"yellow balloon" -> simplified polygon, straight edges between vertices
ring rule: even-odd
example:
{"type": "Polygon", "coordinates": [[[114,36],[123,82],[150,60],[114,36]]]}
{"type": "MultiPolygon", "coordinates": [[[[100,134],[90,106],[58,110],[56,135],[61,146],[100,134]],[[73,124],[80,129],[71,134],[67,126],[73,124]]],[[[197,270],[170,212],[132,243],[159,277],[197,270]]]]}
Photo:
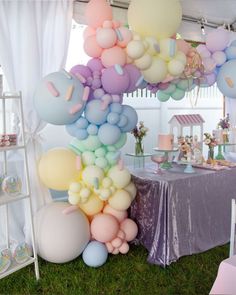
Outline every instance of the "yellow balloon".
{"type": "Polygon", "coordinates": [[[145,81],[146,81],[150,83],[158,83],[165,79],[165,78],[167,74],[167,66],[165,61],[160,58],[154,57],[151,65],[147,70],[142,71],[145,81]]]}
{"type": "Polygon", "coordinates": [[[78,176],[80,172],[76,168],[76,154],[70,150],[65,148],[54,148],[45,153],[40,159],[38,168],[39,176],[44,185],[49,188],[56,190],[68,190],[70,185],[78,176]]]}
{"type": "Polygon", "coordinates": [[[122,189],[118,190],[117,190],[112,197],[109,198],[108,202],[111,207],[116,210],[120,211],[127,210],[130,206],[132,201],[130,196],[128,192],[122,189]]]}
{"type": "Polygon", "coordinates": [[[145,70],[149,68],[151,66],[152,62],[152,58],[149,54],[145,54],[140,58],[135,60],[134,62],[137,67],[141,70],[145,70]]]}
{"type": "Polygon", "coordinates": [[[87,215],[91,216],[97,214],[102,211],[103,207],[104,207],[104,202],[101,200],[100,200],[98,196],[94,194],[92,194],[89,198],[87,202],[82,204],[79,204],[79,206],[83,212],[87,215]]]}
{"type": "Polygon", "coordinates": [[[134,31],[140,34],[144,37],[149,36],[153,36],[159,39],[167,38],[172,36],[176,33],[179,26],[181,22],[182,16],[182,9],[180,4],[178,0],[132,0],[129,6],[128,11],[128,23],[132,31],[134,31]]]}
{"type": "Polygon", "coordinates": [[[166,38],[168,39],[164,39],[160,40],[160,57],[166,61],[171,61],[169,60],[173,59],[176,54],[177,49],[176,42],[176,41],[170,38],[166,38]]]}

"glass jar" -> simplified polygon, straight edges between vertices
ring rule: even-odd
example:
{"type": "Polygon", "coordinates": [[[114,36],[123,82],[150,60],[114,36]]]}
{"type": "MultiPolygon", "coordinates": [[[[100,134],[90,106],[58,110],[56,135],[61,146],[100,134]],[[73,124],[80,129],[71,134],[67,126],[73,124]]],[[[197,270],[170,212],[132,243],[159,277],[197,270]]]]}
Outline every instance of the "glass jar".
{"type": "Polygon", "coordinates": [[[135,155],[143,155],[144,153],[144,148],[143,144],[141,140],[137,140],[135,144],[135,155]]]}

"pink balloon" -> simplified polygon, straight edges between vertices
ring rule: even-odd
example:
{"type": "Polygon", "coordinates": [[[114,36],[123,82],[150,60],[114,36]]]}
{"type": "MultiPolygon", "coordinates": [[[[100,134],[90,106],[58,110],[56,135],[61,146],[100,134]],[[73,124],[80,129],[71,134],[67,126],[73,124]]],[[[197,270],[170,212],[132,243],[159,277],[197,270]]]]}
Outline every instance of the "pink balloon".
{"type": "Polygon", "coordinates": [[[114,209],[108,204],[104,207],[103,212],[103,213],[110,214],[116,218],[119,222],[121,222],[125,219],[127,218],[128,214],[126,210],[122,211],[119,211],[114,209]]]}
{"type": "Polygon", "coordinates": [[[125,254],[128,253],[129,249],[129,247],[128,243],[124,242],[119,249],[119,251],[121,254],[125,254]]]}
{"type": "Polygon", "coordinates": [[[114,248],[110,242],[107,242],[106,245],[108,252],[108,253],[112,253],[114,250],[114,248]]]}
{"type": "Polygon", "coordinates": [[[126,236],[125,235],[125,240],[127,241],[131,241],[137,236],[138,230],[137,224],[131,219],[128,218],[126,219],[121,223],[120,228],[121,229],[124,231],[126,236]]]}
{"type": "Polygon", "coordinates": [[[186,56],[191,47],[191,45],[184,40],[182,39],[177,39],[176,42],[177,48],[180,52],[181,50],[186,56]]]}
{"type": "Polygon", "coordinates": [[[121,247],[122,243],[123,243],[122,239],[120,239],[119,237],[114,239],[111,241],[111,243],[114,248],[118,248],[121,247]]]}
{"type": "Polygon", "coordinates": [[[128,28],[124,27],[120,27],[116,29],[119,31],[119,32],[122,38],[121,39],[123,40],[119,40],[118,38],[117,46],[118,44],[119,46],[124,48],[125,47],[126,47],[128,43],[132,40],[132,33],[128,28]]]}
{"type": "Polygon", "coordinates": [[[212,52],[219,51],[223,51],[227,46],[230,40],[230,35],[229,31],[221,27],[222,28],[218,28],[210,32],[206,37],[206,45],[208,49],[212,52]]]}
{"type": "Polygon", "coordinates": [[[117,46],[115,46],[109,49],[104,49],[102,54],[101,57],[102,64],[107,68],[117,64],[117,65],[124,66],[126,62],[126,54],[124,50],[117,46]]]}
{"type": "Polygon", "coordinates": [[[86,27],[83,33],[83,36],[84,40],[91,36],[97,35],[96,34],[96,30],[94,28],[87,26],[89,27],[86,27]]]}
{"type": "Polygon", "coordinates": [[[102,214],[95,215],[91,223],[91,233],[94,238],[98,241],[105,243],[112,241],[117,235],[119,230],[119,224],[117,220],[113,215],[108,214],[100,213],[102,214]]]}
{"type": "Polygon", "coordinates": [[[109,28],[102,28],[98,30],[97,29],[96,39],[99,46],[106,49],[109,48],[113,47],[115,45],[117,41],[117,37],[116,33],[113,29],[109,28]]]}
{"type": "Polygon", "coordinates": [[[104,21],[107,20],[112,20],[112,9],[110,5],[108,4],[106,0],[91,0],[86,6],[85,12],[85,16],[87,24],[92,27],[95,28],[101,27],[104,21]]]}
{"type": "Polygon", "coordinates": [[[121,94],[127,91],[125,90],[128,89],[130,81],[129,75],[125,69],[123,69],[123,74],[119,74],[116,70],[115,67],[112,67],[105,69],[102,74],[101,81],[102,81],[102,85],[104,89],[107,93],[114,94],[121,94]]]}
{"type": "Polygon", "coordinates": [[[120,27],[121,23],[119,22],[121,21],[115,20],[112,21],[113,27],[115,29],[117,28],[120,27]]]}
{"type": "Polygon", "coordinates": [[[89,36],[84,42],[84,50],[87,55],[91,57],[100,57],[102,53],[103,49],[98,45],[96,40],[96,36],[89,36]]]}

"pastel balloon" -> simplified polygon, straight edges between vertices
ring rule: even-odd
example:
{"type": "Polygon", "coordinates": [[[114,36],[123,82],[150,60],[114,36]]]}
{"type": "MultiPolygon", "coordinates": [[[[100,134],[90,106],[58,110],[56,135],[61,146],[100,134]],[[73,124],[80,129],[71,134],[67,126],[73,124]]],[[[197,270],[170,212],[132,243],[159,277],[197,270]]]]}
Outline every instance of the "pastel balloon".
{"type": "Polygon", "coordinates": [[[88,132],[84,129],[78,129],[78,127],[74,124],[69,124],[71,125],[66,125],[66,129],[68,133],[72,136],[76,137],[77,139],[82,140],[86,139],[88,136],[88,132]]]}
{"type": "Polygon", "coordinates": [[[99,140],[105,145],[110,145],[114,144],[119,141],[121,134],[120,128],[115,125],[112,125],[108,123],[105,123],[99,128],[98,135],[99,140]]]}
{"type": "Polygon", "coordinates": [[[106,214],[102,213],[104,214],[99,214],[94,217],[91,223],[91,228],[90,226],[92,236],[98,241],[104,243],[109,242],[115,238],[116,237],[119,230],[119,224],[116,218],[110,214],[106,214]]]}
{"type": "Polygon", "coordinates": [[[127,45],[132,39],[132,33],[128,28],[124,27],[119,27],[118,29],[120,36],[121,34],[122,40],[120,40],[118,39],[117,45],[121,47],[125,48],[127,45]]]}
{"type": "Polygon", "coordinates": [[[227,60],[236,59],[236,47],[232,46],[231,46],[227,48],[226,48],[225,52],[227,59],[227,60]]]}
{"type": "Polygon", "coordinates": [[[161,39],[160,42],[160,55],[164,60],[168,61],[175,56],[177,50],[176,41],[170,38],[166,38],[168,39],[161,39]]]}
{"type": "Polygon", "coordinates": [[[178,60],[181,61],[185,66],[187,62],[187,57],[186,56],[183,52],[179,51],[178,51],[175,56],[175,60],[178,60]]]}
{"type": "Polygon", "coordinates": [[[94,124],[90,124],[87,128],[87,131],[89,135],[97,135],[98,131],[98,126],[94,124]]]}
{"type": "Polygon", "coordinates": [[[224,95],[230,98],[236,98],[236,60],[230,60],[227,62],[221,67],[217,76],[217,85],[219,89],[223,94],[224,95]]]}
{"type": "Polygon", "coordinates": [[[184,40],[182,39],[177,39],[176,41],[177,49],[182,52],[183,52],[186,56],[191,47],[191,45],[184,40]]]}
{"type": "Polygon", "coordinates": [[[96,157],[104,157],[106,154],[106,149],[103,147],[101,147],[97,149],[96,148],[95,153],[96,157]]]}
{"type": "Polygon", "coordinates": [[[108,166],[108,162],[106,158],[102,157],[98,157],[97,159],[96,157],[95,164],[95,165],[101,168],[102,169],[104,169],[108,166]]]}
{"type": "Polygon", "coordinates": [[[107,117],[107,122],[110,124],[114,125],[118,123],[120,119],[120,117],[118,113],[110,112],[107,117]]]}
{"type": "Polygon", "coordinates": [[[121,149],[125,144],[127,140],[127,135],[126,133],[122,133],[119,140],[117,140],[119,141],[115,143],[114,146],[116,149],[121,149]]]}
{"type": "Polygon", "coordinates": [[[146,38],[144,39],[147,44],[147,48],[148,46],[146,53],[150,54],[151,56],[155,55],[160,52],[160,46],[158,42],[155,37],[151,36],[146,36],[148,37],[144,37],[146,38]]]}
{"type": "Polygon", "coordinates": [[[158,83],[162,81],[166,77],[167,73],[167,67],[165,61],[160,58],[156,57],[154,57],[151,66],[146,70],[142,71],[145,81],[146,81],[150,83],[158,83]]]}
{"type": "Polygon", "coordinates": [[[107,248],[103,243],[96,241],[91,241],[86,247],[84,251],[83,252],[82,257],[85,264],[91,267],[97,268],[98,267],[102,266],[106,261],[108,256],[108,252],[107,248]]]}
{"type": "Polygon", "coordinates": [[[94,164],[95,162],[95,160],[96,158],[94,153],[90,151],[86,151],[82,153],[82,161],[84,165],[89,166],[94,164]]]}
{"type": "Polygon", "coordinates": [[[169,84],[169,86],[164,90],[162,91],[167,94],[171,94],[171,93],[175,92],[176,89],[176,85],[174,84],[169,84]]]}
{"type": "Polygon", "coordinates": [[[96,37],[97,43],[100,47],[105,49],[113,47],[116,43],[117,40],[117,36],[114,30],[110,28],[100,28],[97,32],[96,37]]]}
{"type": "Polygon", "coordinates": [[[126,219],[128,215],[127,211],[123,210],[124,211],[120,210],[116,210],[113,208],[108,204],[104,207],[103,212],[103,213],[110,214],[116,218],[119,222],[121,222],[125,219],[126,219]]]}
{"type": "Polygon", "coordinates": [[[184,64],[180,61],[176,59],[171,60],[168,64],[168,70],[170,74],[174,76],[178,76],[183,73],[184,69],[184,64]]]}
{"type": "Polygon", "coordinates": [[[171,97],[175,100],[179,100],[183,99],[185,95],[185,91],[181,89],[178,88],[177,87],[175,92],[171,94],[171,97]]]}
{"type": "Polygon", "coordinates": [[[123,189],[126,190],[128,192],[131,198],[131,202],[132,201],[135,199],[137,192],[136,186],[135,186],[133,182],[131,182],[123,189]]]}
{"type": "Polygon", "coordinates": [[[125,233],[125,240],[129,242],[131,241],[137,236],[138,230],[137,224],[132,220],[128,218],[123,221],[122,222],[120,226],[121,230],[125,233]]]}
{"type": "Polygon", "coordinates": [[[128,253],[129,249],[129,247],[128,243],[124,242],[120,248],[119,247],[119,251],[121,254],[125,254],[128,253]]]}
{"type": "Polygon", "coordinates": [[[211,53],[206,46],[207,45],[201,44],[196,47],[197,52],[201,55],[202,58],[207,58],[211,57],[211,53]]]}
{"type": "Polygon", "coordinates": [[[83,36],[84,40],[90,36],[96,35],[96,30],[94,28],[88,26],[84,29],[83,33],[83,36]]]}
{"type": "Polygon", "coordinates": [[[216,66],[220,66],[224,64],[226,61],[226,54],[222,51],[217,51],[212,54],[212,59],[215,61],[216,65],[216,66]]]}
{"type": "Polygon", "coordinates": [[[116,102],[117,103],[115,103],[110,104],[109,108],[110,106],[110,111],[116,113],[121,114],[123,109],[121,104],[116,102]]]}
{"type": "Polygon", "coordinates": [[[184,91],[191,87],[192,85],[192,80],[188,79],[190,80],[186,79],[182,79],[184,80],[180,80],[177,84],[177,87],[180,89],[184,90],[184,91]]]}
{"type": "Polygon", "coordinates": [[[116,188],[121,189],[125,187],[130,183],[131,177],[131,176],[128,170],[125,168],[122,170],[120,170],[118,165],[114,166],[108,171],[108,176],[112,179],[113,183],[116,188]]]}
{"type": "Polygon", "coordinates": [[[122,211],[126,210],[130,207],[131,203],[131,199],[129,194],[127,191],[120,189],[119,189],[109,198],[108,202],[110,206],[114,209],[120,211],[118,210],[122,211]]]}
{"type": "Polygon", "coordinates": [[[123,68],[122,74],[117,73],[115,67],[111,67],[106,69],[105,69],[102,74],[101,81],[102,81],[102,85],[105,91],[111,94],[120,94],[126,91],[126,89],[128,89],[130,82],[130,78],[128,72],[123,68]]]}
{"type": "Polygon", "coordinates": [[[88,150],[89,151],[94,151],[99,148],[100,148],[102,144],[101,143],[97,135],[89,135],[85,140],[78,142],[77,143],[77,147],[82,151],[88,150]]]}
{"type": "Polygon", "coordinates": [[[95,187],[96,185],[95,181],[98,180],[98,182],[101,182],[104,177],[104,173],[102,169],[94,165],[90,165],[92,166],[88,166],[83,170],[82,175],[82,180],[89,186],[95,187]]]}
{"type": "Polygon", "coordinates": [[[141,76],[141,74],[137,67],[131,64],[123,66],[125,70],[128,74],[129,78],[129,85],[125,92],[128,93],[135,91],[138,87],[137,83],[139,80],[141,76]]]}
{"type": "Polygon", "coordinates": [[[130,106],[126,105],[123,105],[123,110],[122,115],[126,116],[128,120],[128,122],[125,126],[121,128],[122,132],[129,132],[134,129],[137,124],[138,120],[137,111],[136,113],[135,109],[130,106]]]}
{"type": "Polygon", "coordinates": [[[104,204],[104,202],[98,198],[98,196],[94,194],[92,194],[89,198],[87,202],[78,204],[80,208],[86,215],[91,216],[92,216],[101,212],[103,208],[104,204]]]}
{"type": "Polygon", "coordinates": [[[139,68],[141,70],[146,70],[151,66],[152,62],[152,57],[148,54],[144,54],[143,56],[138,59],[137,58],[134,62],[138,69],[139,68]]]}
{"type": "Polygon", "coordinates": [[[44,185],[49,188],[56,190],[68,190],[71,182],[76,179],[79,173],[76,167],[76,154],[68,149],[64,148],[55,148],[48,151],[41,157],[39,162],[38,167],[39,176],[44,185]]]}
{"type": "Polygon", "coordinates": [[[87,65],[90,69],[91,70],[94,72],[94,71],[101,72],[103,68],[104,68],[100,59],[96,58],[94,58],[90,59],[87,63],[87,65]]]}
{"type": "Polygon", "coordinates": [[[214,59],[210,58],[204,58],[202,61],[204,66],[205,72],[206,73],[210,73],[214,71],[216,66],[216,61],[215,63],[214,59]]]}
{"type": "Polygon", "coordinates": [[[133,40],[129,42],[127,46],[126,51],[129,57],[131,57],[133,59],[138,59],[142,57],[145,51],[145,48],[143,42],[139,40],[133,40]]]}
{"type": "Polygon", "coordinates": [[[212,86],[215,82],[216,81],[216,77],[215,73],[211,73],[211,74],[206,75],[206,78],[208,86],[212,86]]]}
{"type": "Polygon", "coordinates": [[[36,90],[34,97],[34,105],[37,112],[40,118],[45,121],[52,124],[57,125],[63,125],[70,124],[77,120],[81,115],[84,109],[85,105],[84,101],[82,99],[83,97],[84,87],[80,81],[76,78],[72,76],[68,73],[63,70],[59,72],[52,73],[43,78],[39,84],[36,90]]]}
{"type": "Polygon", "coordinates": [[[179,1],[152,0],[141,1],[139,0],[132,0],[129,6],[128,11],[128,22],[132,30],[142,35],[143,37],[148,36],[153,36],[158,39],[168,38],[175,34],[181,22],[182,16],[182,10],[179,1]]]}
{"type": "Polygon", "coordinates": [[[97,28],[102,26],[103,22],[108,20],[112,20],[112,9],[110,5],[108,4],[106,0],[91,0],[86,6],[85,13],[85,17],[87,24],[88,25],[94,28],[97,28]]]}
{"type": "Polygon", "coordinates": [[[101,108],[101,100],[96,100],[89,101],[85,109],[85,116],[87,120],[91,123],[96,125],[100,125],[106,122],[106,119],[109,112],[109,110],[108,108],[104,109],[101,108]]]}
{"type": "Polygon", "coordinates": [[[157,95],[157,99],[158,97],[159,101],[164,102],[168,101],[170,97],[170,94],[165,93],[162,91],[158,91],[157,95]]]}
{"type": "Polygon", "coordinates": [[[117,64],[117,65],[124,66],[126,62],[126,56],[125,51],[121,48],[117,46],[115,46],[113,47],[108,49],[104,49],[101,55],[101,59],[103,66],[107,68],[113,66],[117,64]]]}
{"type": "Polygon", "coordinates": [[[85,52],[88,56],[96,58],[96,57],[100,57],[103,51],[103,50],[98,44],[96,38],[96,36],[89,36],[84,42],[84,43],[83,47],[85,52]]]}
{"type": "Polygon", "coordinates": [[[211,32],[207,34],[206,39],[206,45],[207,47],[211,52],[220,51],[224,50],[227,46],[229,42],[230,38],[230,34],[229,31],[226,30],[221,27],[211,31],[211,32]]]}

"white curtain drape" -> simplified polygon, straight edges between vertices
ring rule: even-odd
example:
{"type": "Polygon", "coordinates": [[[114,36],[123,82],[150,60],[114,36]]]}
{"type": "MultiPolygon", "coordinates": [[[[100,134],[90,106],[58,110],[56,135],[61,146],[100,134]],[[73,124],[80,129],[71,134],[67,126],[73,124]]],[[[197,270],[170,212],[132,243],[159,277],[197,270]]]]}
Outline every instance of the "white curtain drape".
{"type": "MultiPolygon", "coordinates": [[[[66,59],[71,27],[72,16],[73,12],[73,0],[46,0],[42,1],[24,0],[0,0],[0,63],[6,76],[10,91],[22,91],[25,123],[31,192],[34,213],[46,203],[51,201],[51,197],[49,193],[40,183],[37,173],[37,162],[41,153],[40,132],[44,127],[45,123],[41,121],[34,109],[33,98],[35,89],[42,77],[52,72],[57,71],[64,66],[66,59]]],[[[24,202],[17,202],[9,207],[10,235],[12,239],[17,241],[28,240],[29,226],[24,208],[24,202]]],[[[4,214],[0,210],[0,229],[4,228],[4,214]]],[[[10,156],[17,161],[17,155],[15,154],[10,156]]],[[[19,111],[15,104],[14,111],[19,111]]],[[[0,235],[0,245],[3,236],[4,235],[0,235]]]]}

